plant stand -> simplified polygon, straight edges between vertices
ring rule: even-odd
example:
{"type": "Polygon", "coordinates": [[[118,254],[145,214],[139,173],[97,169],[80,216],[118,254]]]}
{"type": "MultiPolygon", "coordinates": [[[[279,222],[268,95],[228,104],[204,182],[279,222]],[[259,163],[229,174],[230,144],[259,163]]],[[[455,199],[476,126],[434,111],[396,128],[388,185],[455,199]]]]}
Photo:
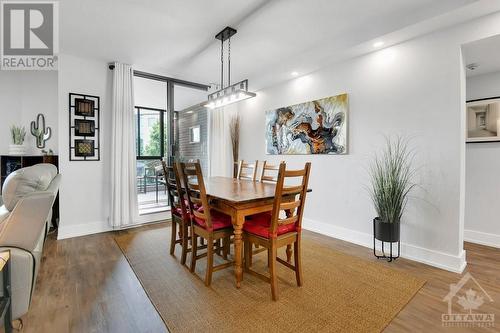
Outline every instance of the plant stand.
{"type": "Polygon", "coordinates": [[[373,244],[374,242],[373,248],[374,254],[377,259],[385,259],[389,262],[391,262],[394,260],[398,259],[400,256],[400,241],[397,242],[397,246],[398,250],[397,252],[397,256],[393,256],[393,242],[388,242],[380,241],[382,245],[382,255],[377,254],[376,247],[376,239],[377,238],[373,237],[373,244]],[[389,256],[385,253],[384,246],[385,243],[389,243],[390,249],[389,256]]]}
{"type": "Polygon", "coordinates": [[[398,230],[397,235],[394,234],[392,229],[387,230],[389,231],[388,239],[392,241],[384,240],[379,240],[382,245],[381,255],[377,254],[376,245],[376,239],[377,241],[376,234],[377,236],[376,227],[376,221],[374,218],[373,223],[373,250],[374,256],[378,259],[384,259],[390,262],[394,261],[400,257],[400,246],[399,231],[399,227],[398,230]],[[397,242],[397,254],[398,255],[394,256],[393,249],[393,244],[397,242]],[[389,251],[389,255],[387,255],[385,248],[385,243],[388,243],[390,248],[389,251]]]}

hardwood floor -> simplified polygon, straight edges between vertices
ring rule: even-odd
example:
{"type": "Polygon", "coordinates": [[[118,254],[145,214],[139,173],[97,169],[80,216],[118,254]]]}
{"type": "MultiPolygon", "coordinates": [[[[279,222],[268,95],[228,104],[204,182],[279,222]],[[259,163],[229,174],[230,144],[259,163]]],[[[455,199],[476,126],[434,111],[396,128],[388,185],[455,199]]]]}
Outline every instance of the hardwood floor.
{"type": "MultiPolygon", "coordinates": [[[[24,332],[167,332],[163,322],[151,303],[113,238],[113,232],[58,241],[51,237],[46,242],[42,266],[39,273],[30,311],[24,318],[24,332]]],[[[500,320],[500,250],[470,243],[465,244],[468,266],[465,273],[469,271],[492,298],[493,302],[486,301],[479,309],[485,313],[494,313],[497,321],[497,328],[450,328],[442,327],[441,314],[447,312],[447,304],[442,300],[449,291],[450,284],[458,282],[462,275],[449,272],[401,258],[394,263],[388,263],[374,258],[370,249],[310,232],[305,231],[308,237],[315,239],[324,246],[418,276],[427,280],[426,284],[384,331],[389,332],[499,332],[500,320]]],[[[139,232],[144,229],[163,227],[159,224],[122,232],[120,233],[139,232]]],[[[308,276],[304,276],[305,284],[308,276]]]]}
{"type": "Polygon", "coordinates": [[[24,323],[23,332],[51,333],[82,332],[167,332],[164,324],[113,238],[113,233],[100,234],[58,241],[52,236],[46,241],[43,260],[39,273],[30,311],[23,319],[24,323]]]}

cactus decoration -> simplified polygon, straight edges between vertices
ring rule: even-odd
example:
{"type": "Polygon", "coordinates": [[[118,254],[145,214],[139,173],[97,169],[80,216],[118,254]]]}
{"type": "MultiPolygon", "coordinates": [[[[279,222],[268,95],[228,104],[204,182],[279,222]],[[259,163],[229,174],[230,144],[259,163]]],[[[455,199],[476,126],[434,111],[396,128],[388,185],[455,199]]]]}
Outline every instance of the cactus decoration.
{"type": "Polygon", "coordinates": [[[36,139],[36,144],[37,148],[45,148],[45,143],[51,136],[51,129],[50,127],[46,127],[45,123],[45,119],[43,114],[38,114],[36,120],[36,124],[34,120],[31,123],[31,133],[36,139]]]}

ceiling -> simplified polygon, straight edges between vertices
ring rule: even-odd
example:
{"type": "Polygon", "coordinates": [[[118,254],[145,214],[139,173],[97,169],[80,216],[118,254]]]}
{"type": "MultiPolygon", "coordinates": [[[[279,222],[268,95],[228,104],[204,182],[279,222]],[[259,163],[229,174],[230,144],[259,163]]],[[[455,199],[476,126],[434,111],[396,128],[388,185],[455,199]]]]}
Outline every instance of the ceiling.
{"type": "Polygon", "coordinates": [[[464,61],[466,65],[474,63],[480,65],[474,70],[465,69],[467,77],[475,76],[493,72],[497,72],[500,71],[500,35],[499,35],[483,39],[464,45],[462,49],[463,53],[464,61]]]}
{"type": "Polygon", "coordinates": [[[499,3],[486,0],[325,0],[218,0],[214,1],[198,0],[65,0],[60,2],[60,16],[61,52],[109,61],[118,61],[132,64],[138,69],[202,83],[218,82],[220,78],[220,43],[213,36],[228,24],[239,31],[232,39],[232,72],[234,81],[246,78],[250,78],[250,88],[254,90],[291,78],[290,73],[295,70],[301,75],[315,70],[333,61],[373,51],[373,41],[387,35],[386,46],[394,44],[423,33],[467,20],[500,9],[499,3]],[[411,33],[394,33],[411,29],[411,33]]]}

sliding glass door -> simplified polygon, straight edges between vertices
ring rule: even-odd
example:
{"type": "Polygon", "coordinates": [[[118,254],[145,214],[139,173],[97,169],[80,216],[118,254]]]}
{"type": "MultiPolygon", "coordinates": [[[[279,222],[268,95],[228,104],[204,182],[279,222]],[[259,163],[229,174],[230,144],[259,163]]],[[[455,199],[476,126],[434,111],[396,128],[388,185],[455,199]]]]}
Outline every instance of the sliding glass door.
{"type": "Polygon", "coordinates": [[[139,209],[141,214],[145,214],[165,210],[168,204],[165,185],[163,179],[163,172],[161,162],[166,155],[168,144],[168,132],[169,128],[166,122],[166,110],[136,106],[135,110],[136,126],[136,150],[137,182],[139,209]]]}
{"type": "Polygon", "coordinates": [[[168,210],[169,205],[162,174],[161,162],[168,154],[168,141],[170,129],[168,122],[168,100],[166,84],[163,82],[136,77],[134,81],[135,104],[136,158],[137,187],[139,211],[140,215],[159,212],[168,210]]]}
{"type": "Polygon", "coordinates": [[[208,176],[208,117],[207,110],[200,104],[207,99],[207,87],[205,86],[158,76],[148,77],[136,75],[134,83],[135,97],[136,143],[137,187],[138,193],[139,211],[141,215],[165,211],[170,208],[165,186],[161,161],[165,160],[170,165],[175,161],[200,160],[204,174],[208,176]]]}

